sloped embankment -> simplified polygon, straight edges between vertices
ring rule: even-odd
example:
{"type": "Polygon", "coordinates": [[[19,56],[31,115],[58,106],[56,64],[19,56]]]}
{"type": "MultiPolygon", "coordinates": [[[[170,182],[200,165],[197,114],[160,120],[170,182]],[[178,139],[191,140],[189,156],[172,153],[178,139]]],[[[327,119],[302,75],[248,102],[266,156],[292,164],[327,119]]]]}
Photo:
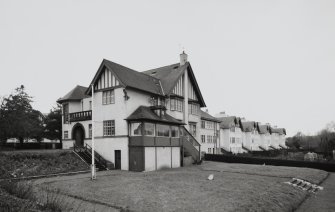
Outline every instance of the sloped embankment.
{"type": "Polygon", "coordinates": [[[81,171],[88,170],[89,166],[77,157],[72,151],[64,150],[35,150],[31,151],[22,151],[4,152],[0,152],[0,179],[7,178],[17,178],[40,175],[56,174],[59,173],[81,171]]]}

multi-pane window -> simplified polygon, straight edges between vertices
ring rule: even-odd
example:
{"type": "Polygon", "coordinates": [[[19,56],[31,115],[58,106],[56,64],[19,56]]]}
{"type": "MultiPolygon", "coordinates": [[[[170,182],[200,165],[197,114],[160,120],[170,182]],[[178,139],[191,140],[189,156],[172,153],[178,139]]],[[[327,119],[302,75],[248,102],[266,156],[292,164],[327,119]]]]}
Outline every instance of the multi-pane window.
{"type": "Polygon", "coordinates": [[[156,126],[157,136],[164,137],[169,137],[170,135],[170,127],[168,125],[164,125],[158,124],[156,126]]]}
{"type": "Polygon", "coordinates": [[[64,131],[64,139],[68,139],[68,131],[64,131]]]}
{"type": "Polygon", "coordinates": [[[207,135],[207,143],[213,143],[213,136],[209,135],[207,135]]]}
{"type": "Polygon", "coordinates": [[[211,153],[211,148],[208,148],[208,153],[211,153]]]}
{"type": "Polygon", "coordinates": [[[206,124],[205,126],[206,121],[202,120],[201,123],[201,128],[204,129],[205,129],[206,124]]]}
{"type": "Polygon", "coordinates": [[[233,145],[235,142],[235,137],[231,137],[230,140],[230,141],[233,145]]]}
{"type": "Polygon", "coordinates": [[[171,99],[170,101],[170,105],[171,111],[178,111],[182,112],[183,110],[183,100],[181,99],[171,99]]]}
{"type": "Polygon", "coordinates": [[[131,136],[138,136],[142,135],[142,123],[132,123],[131,126],[131,136]]]}
{"type": "Polygon", "coordinates": [[[189,124],[190,133],[194,136],[196,136],[196,125],[194,124],[189,124]]]}
{"type": "Polygon", "coordinates": [[[207,142],[206,141],[205,135],[201,135],[201,142],[203,143],[207,142]]]}
{"type": "Polygon", "coordinates": [[[107,91],[103,91],[102,96],[102,103],[103,105],[110,104],[114,104],[115,102],[114,90],[109,90],[107,91]]]}
{"type": "Polygon", "coordinates": [[[151,123],[145,123],[144,126],[144,135],[149,136],[154,136],[155,134],[155,124],[151,123]]]}
{"type": "Polygon", "coordinates": [[[92,138],[92,124],[89,124],[88,128],[89,126],[89,138],[92,138]]]}
{"type": "Polygon", "coordinates": [[[189,106],[189,114],[198,115],[199,115],[199,109],[200,111],[199,105],[194,103],[190,103],[189,106]]]}
{"type": "Polygon", "coordinates": [[[107,121],[103,121],[103,135],[106,136],[114,136],[115,134],[115,121],[113,120],[109,120],[107,121]]]}
{"type": "Polygon", "coordinates": [[[179,137],[179,127],[175,126],[171,126],[171,137],[179,137]]]}
{"type": "Polygon", "coordinates": [[[214,129],[214,122],[208,121],[206,121],[206,129],[214,129]]]}
{"type": "Polygon", "coordinates": [[[230,130],[231,132],[235,132],[235,127],[231,127],[230,130]]]}

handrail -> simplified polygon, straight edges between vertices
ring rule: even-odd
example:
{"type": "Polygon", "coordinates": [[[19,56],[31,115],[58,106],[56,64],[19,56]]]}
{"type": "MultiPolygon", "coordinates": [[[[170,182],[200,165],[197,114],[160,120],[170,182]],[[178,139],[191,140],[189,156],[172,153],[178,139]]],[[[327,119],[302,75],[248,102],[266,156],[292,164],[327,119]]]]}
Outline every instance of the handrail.
{"type": "MultiPolygon", "coordinates": [[[[107,168],[107,162],[100,154],[95,151],[94,152],[95,156],[95,160],[96,160],[101,164],[107,168]]],[[[89,146],[86,142],[85,148],[87,152],[89,152],[90,155],[93,155],[91,154],[92,150],[91,146],[89,146]]]]}
{"type": "MultiPolygon", "coordinates": [[[[184,131],[185,132],[189,135],[188,136],[192,138],[192,141],[189,141],[195,146],[199,146],[200,147],[201,146],[199,142],[195,139],[191,133],[183,126],[182,128],[184,131]]],[[[184,137],[186,137],[185,134],[184,137]]],[[[188,140],[190,140],[189,138],[188,140]]]]}

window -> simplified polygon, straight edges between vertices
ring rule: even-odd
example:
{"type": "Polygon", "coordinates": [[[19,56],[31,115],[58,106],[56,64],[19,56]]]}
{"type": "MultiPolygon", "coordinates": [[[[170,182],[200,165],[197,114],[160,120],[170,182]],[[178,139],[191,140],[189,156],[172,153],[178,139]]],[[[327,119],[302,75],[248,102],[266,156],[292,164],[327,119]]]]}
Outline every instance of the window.
{"type": "Polygon", "coordinates": [[[171,126],[171,137],[179,137],[179,127],[175,126],[171,126]]]}
{"type": "Polygon", "coordinates": [[[154,136],[155,134],[155,125],[152,123],[145,123],[144,126],[144,135],[149,136],[154,136]]]}
{"type": "Polygon", "coordinates": [[[68,139],[68,131],[64,131],[64,139],[68,139]]]}
{"type": "Polygon", "coordinates": [[[115,102],[114,90],[110,90],[108,91],[103,91],[102,96],[102,103],[103,105],[110,104],[114,104],[115,102]]]}
{"type": "Polygon", "coordinates": [[[142,123],[131,123],[131,136],[138,136],[142,135],[142,123]]]}
{"type": "Polygon", "coordinates": [[[157,124],[156,127],[157,132],[157,136],[165,137],[169,137],[170,135],[169,136],[170,132],[170,129],[168,125],[163,125],[157,124]]]}
{"type": "Polygon", "coordinates": [[[203,143],[207,142],[206,141],[205,135],[201,135],[201,142],[203,143]]]}
{"type": "Polygon", "coordinates": [[[211,148],[208,148],[208,153],[211,153],[211,148]]]}
{"type": "Polygon", "coordinates": [[[231,127],[230,130],[231,132],[235,132],[235,127],[231,127]]]}
{"type": "Polygon", "coordinates": [[[214,129],[214,123],[210,121],[206,121],[206,129],[214,129]]]}
{"type": "Polygon", "coordinates": [[[205,127],[205,123],[207,122],[202,120],[201,123],[201,128],[204,129],[205,127]]]}
{"type": "Polygon", "coordinates": [[[92,101],[89,101],[89,110],[92,110],[92,101]]]}
{"type": "Polygon", "coordinates": [[[113,120],[109,120],[107,121],[103,121],[103,135],[106,136],[114,136],[115,134],[115,121],[113,120]]]}
{"type": "Polygon", "coordinates": [[[230,140],[233,145],[235,142],[235,137],[231,137],[230,140]]]}
{"type": "Polygon", "coordinates": [[[92,138],[92,124],[89,124],[88,128],[89,126],[89,138],[92,138]]]}
{"type": "Polygon", "coordinates": [[[184,103],[182,99],[171,99],[170,101],[170,105],[171,111],[178,111],[182,112],[183,110],[183,103],[184,103]]]}
{"type": "Polygon", "coordinates": [[[189,105],[189,109],[188,113],[190,114],[197,115],[199,114],[199,105],[194,103],[190,103],[189,105]]]}
{"type": "Polygon", "coordinates": [[[81,110],[84,111],[84,103],[82,99],[81,102],[81,110]]]}
{"type": "Polygon", "coordinates": [[[209,135],[207,135],[207,143],[213,143],[213,136],[209,135]]]}
{"type": "Polygon", "coordinates": [[[69,104],[63,104],[63,110],[64,120],[64,124],[70,123],[69,122],[69,104]]]}
{"type": "Polygon", "coordinates": [[[196,125],[194,124],[189,124],[190,133],[194,136],[196,136],[196,125]]]}

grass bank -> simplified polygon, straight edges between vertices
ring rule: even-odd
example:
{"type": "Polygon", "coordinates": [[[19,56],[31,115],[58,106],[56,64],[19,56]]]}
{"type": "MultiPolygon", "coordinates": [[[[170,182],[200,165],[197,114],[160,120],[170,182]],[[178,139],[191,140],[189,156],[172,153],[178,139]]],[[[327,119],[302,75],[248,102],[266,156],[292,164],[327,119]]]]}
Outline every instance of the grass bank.
{"type": "Polygon", "coordinates": [[[32,150],[30,151],[20,151],[0,152],[0,178],[16,178],[32,176],[41,175],[54,174],[59,173],[79,171],[88,170],[89,166],[77,157],[72,151],[64,150],[32,150]]]}

